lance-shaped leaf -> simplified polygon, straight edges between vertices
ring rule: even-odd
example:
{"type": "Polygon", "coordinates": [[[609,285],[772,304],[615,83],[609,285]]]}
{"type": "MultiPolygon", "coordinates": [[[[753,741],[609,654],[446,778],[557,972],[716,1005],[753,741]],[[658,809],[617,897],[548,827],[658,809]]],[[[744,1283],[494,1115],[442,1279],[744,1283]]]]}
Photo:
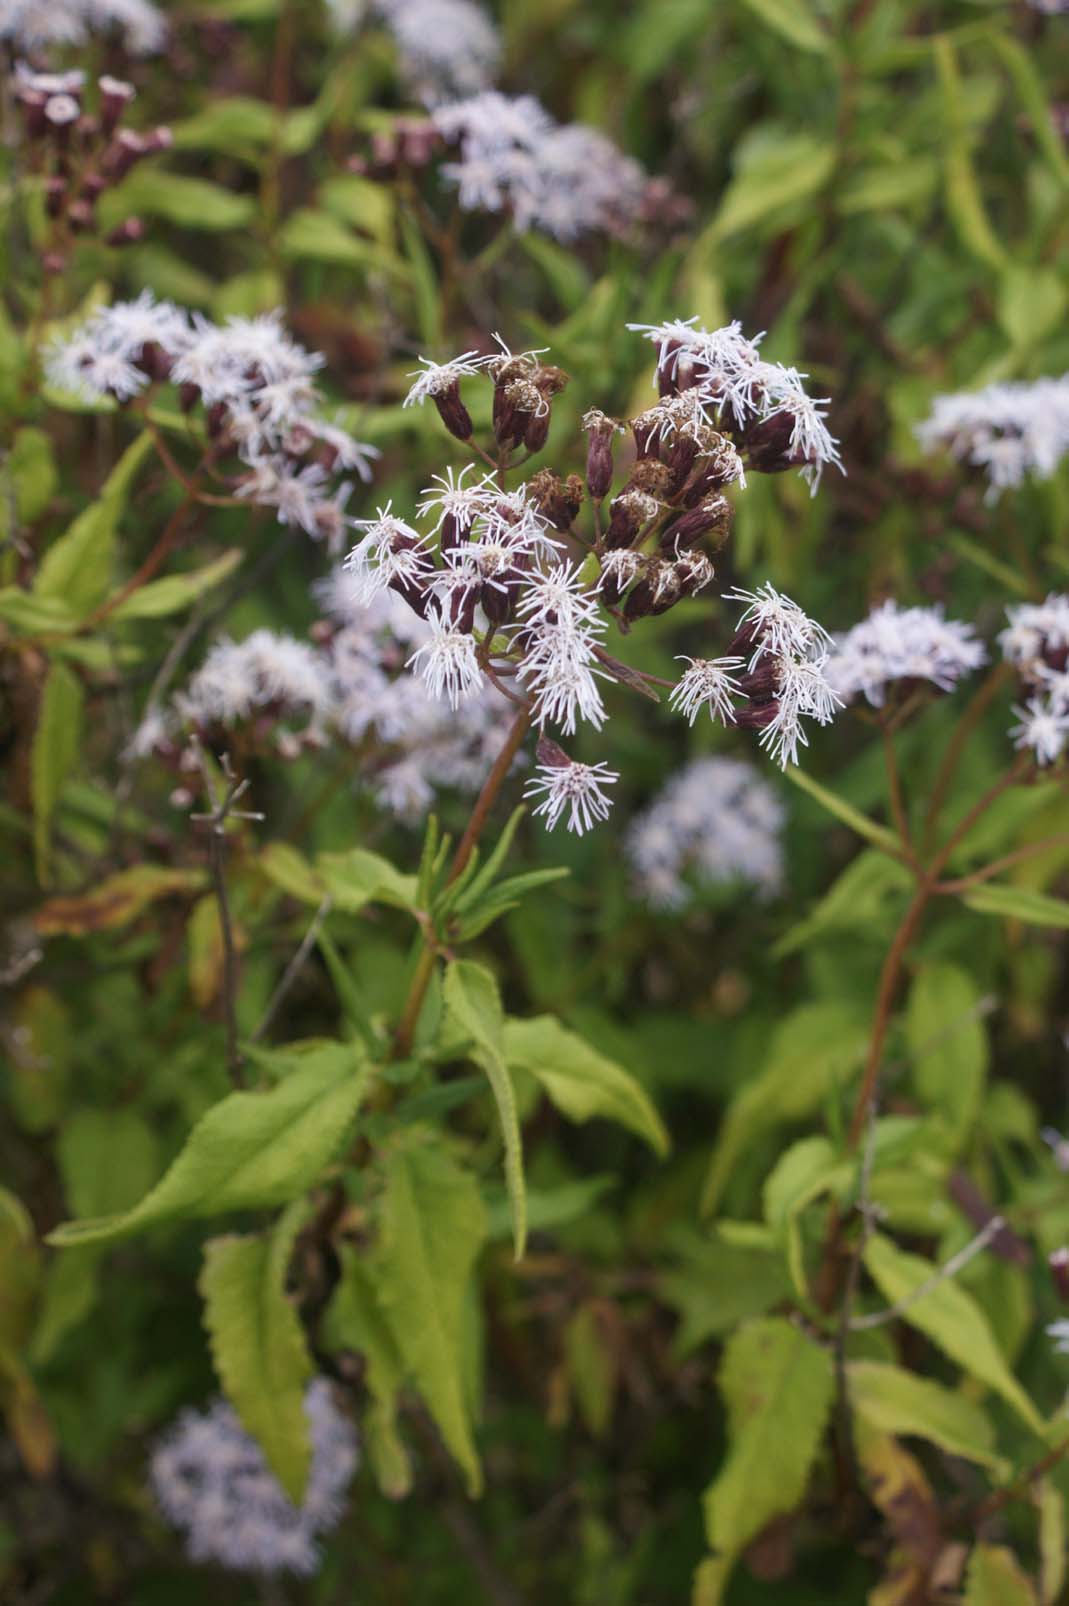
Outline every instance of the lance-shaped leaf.
{"type": "Polygon", "coordinates": [[[485,1213],[476,1182],[441,1149],[417,1140],[395,1150],[387,1161],[381,1209],[381,1240],[375,1259],[375,1285],[399,1352],[441,1431],[445,1443],[465,1473],[470,1493],[477,1495],[482,1488],[482,1476],[473,1437],[464,1379],[464,1302],[474,1264],[486,1235],[485,1213]]]}
{"type": "Polygon", "coordinates": [[[371,1461],[382,1491],[392,1498],[402,1498],[411,1489],[411,1473],[406,1450],[397,1430],[397,1401],[406,1366],[380,1301],[371,1265],[354,1250],[343,1247],[340,1251],[341,1274],[324,1319],[322,1341],[330,1351],[350,1350],[364,1356],[368,1389],[372,1398],[371,1408],[365,1413],[363,1426],[371,1461]]]}
{"type": "Polygon", "coordinates": [[[505,1174],[511,1207],[515,1255],[518,1260],[524,1253],[527,1232],[526,1201],[522,1146],[515,1095],[509,1070],[504,1057],[504,1016],[496,982],[488,970],[472,961],[458,960],[449,964],[446,970],[443,991],[443,1001],[453,1028],[471,1041],[469,1055],[486,1072],[496,1104],[505,1148],[505,1174]]]}
{"type": "Polygon", "coordinates": [[[346,912],[356,912],[370,902],[379,902],[410,910],[416,906],[416,878],[401,874],[387,859],[363,849],[354,849],[344,853],[327,853],[319,855],[315,867],[338,910],[346,912]]]}
{"type": "Polygon", "coordinates": [[[43,884],[49,882],[51,871],[52,821],[64,785],[77,763],[81,745],[84,707],[84,695],[80,681],[73,671],[56,660],[50,667],[41,698],[40,711],[31,751],[31,772],[34,814],[34,849],[38,878],[43,884]]]}
{"type": "Polygon", "coordinates": [[[303,1500],[312,1458],[310,1429],[304,1408],[304,1388],[313,1370],[300,1321],[285,1288],[287,1267],[305,1207],[303,1200],[286,1211],[271,1233],[253,1237],[228,1236],[208,1241],[199,1284],[215,1367],[225,1393],[244,1424],[262,1448],[267,1464],[296,1506],[303,1500]]]}
{"type": "Polygon", "coordinates": [[[999,1394],[1037,1434],[1044,1434],[1044,1426],[1038,1412],[1008,1368],[983,1311],[971,1295],[951,1278],[938,1279],[938,1267],[921,1257],[902,1251],[887,1237],[873,1234],[864,1252],[864,1265],[886,1299],[894,1306],[900,1306],[902,1319],[926,1334],[956,1364],[999,1394]],[[917,1297],[918,1292],[931,1282],[932,1286],[917,1297]]]}
{"type": "Polygon", "coordinates": [[[952,1455],[989,1467],[998,1476],[1004,1476],[1007,1463],[994,1452],[994,1429],[983,1408],[963,1394],[889,1363],[857,1360],[850,1363],[847,1370],[850,1402],[854,1410],[870,1427],[883,1434],[922,1438],[952,1455]]]}
{"type": "Polygon", "coordinates": [[[63,1246],[123,1237],[170,1219],[209,1216],[288,1203],[313,1184],[339,1147],[366,1091],[372,1070],[359,1044],[330,1044],[301,1056],[283,1080],[267,1091],[232,1093],[208,1111],[193,1130],[180,1153],[155,1188],[129,1212],[63,1224],[48,1241],[63,1246]]]}
{"type": "Polygon", "coordinates": [[[744,1325],[732,1337],[725,1350],[718,1380],[728,1414],[729,1454],[704,1498],[706,1537],[720,1564],[720,1585],[726,1580],[726,1567],[773,1518],[795,1508],[803,1498],[832,1403],[834,1384],[831,1356],[784,1318],[764,1318],[744,1325]]]}
{"type": "Polygon", "coordinates": [[[34,584],[34,594],[39,598],[56,598],[82,616],[88,614],[106,595],[111,576],[119,521],[126,506],[136,475],[152,449],[152,435],[146,430],[127,449],[107,479],[98,499],[82,512],[67,530],[45,553],[34,584]]]}
{"type": "Polygon", "coordinates": [[[670,1144],[667,1130],[643,1088],[629,1072],[603,1055],[553,1017],[543,1015],[527,1021],[511,1019],[505,1022],[504,1051],[508,1064],[530,1071],[550,1098],[569,1119],[580,1123],[598,1115],[613,1120],[647,1141],[659,1155],[667,1154],[670,1144]]]}

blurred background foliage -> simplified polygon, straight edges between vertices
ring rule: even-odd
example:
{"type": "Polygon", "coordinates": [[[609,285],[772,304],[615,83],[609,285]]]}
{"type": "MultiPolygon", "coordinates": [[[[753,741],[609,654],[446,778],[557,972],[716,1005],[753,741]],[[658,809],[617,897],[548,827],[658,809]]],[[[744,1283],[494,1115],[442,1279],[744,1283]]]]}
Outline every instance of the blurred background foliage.
{"type": "MultiPolygon", "coordinates": [[[[49,936],[46,960],[7,990],[2,1177],[18,1200],[0,1220],[11,1269],[0,1298],[11,1438],[0,1447],[0,1581],[15,1605],[101,1601],[350,1602],[546,1601],[636,1606],[685,1601],[705,1550],[701,1496],[724,1461],[725,1423],[716,1383],[719,1346],[742,1322],[792,1301],[781,1235],[820,1251],[821,1209],[764,1225],[763,1187],[791,1138],[843,1131],[884,953],[907,890],[851,829],[786,781],[788,880],[777,900],[708,888],[681,914],[643,909],[622,870],[622,828],[686,756],[739,743],[639,703],[614,720],[596,751],[622,773],[612,823],[580,841],[520,825],[524,866],[567,865],[571,877],[528,898],[483,944],[513,1013],[553,1012],[638,1077],[672,1132],[667,1160],[605,1122],[574,1129],[541,1108],[525,1130],[534,1237],[528,1260],[512,1264],[501,1188],[491,1192],[498,1228],[482,1264],[480,1444],[488,1491],[475,1506],[414,1414],[415,1496],[391,1503],[366,1467],[318,1577],[266,1588],[186,1565],[154,1512],[144,1479],[145,1446],[178,1409],[214,1388],[198,1304],[199,1234],[179,1225],[106,1251],[29,1248],[63,1217],[121,1211],[143,1196],[194,1121],[226,1091],[212,934],[180,895],[96,936],[49,936]]],[[[833,630],[855,623],[873,600],[938,601],[991,637],[1007,603],[1067,586],[1069,483],[1065,471],[996,501],[951,463],[923,458],[912,432],[938,392],[1069,371],[1069,20],[1021,4],[851,0],[509,0],[495,9],[506,45],[501,87],[604,129],[689,204],[634,244],[594,239],[574,249],[467,215],[446,254],[426,227],[449,228],[448,195],[433,183],[398,186],[346,167],[409,106],[383,31],[336,40],[314,0],[174,1],[168,55],[135,68],[142,125],[170,124],[174,149],[141,165],[107,201],[110,219],[145,217],[145,240],[120,254],[87,242],[70,265],[56,317],[146,288],[218,318],[282,306],[298,338],[323,353],[336,417],[384,453],[359,515],[390,498],[403,510],[451,455],[431,411],[399,408],[415,358],[481,346],[498,329],[512,345],[545,345],[573,378],[554,410],[554,438],[566,452],[585,405],[623,414],[649,399],[650,351],[622,325],[679,316],[767,331],[764,354],[803,367],[830,406],[846,467],[812,501],[794,476],[751,477],[719,589],[769,577],[833,630]]],[[[890,1228],[939,1262],[976,1229],[953,1179],[964,1173],[1039,1252],[973,1260],[961,1280],[1044,1418],[1060,1405],[1066,1370],[1040,1329],[1058,1311],[1043,1256],[1069,1236],[1069,1192],[1056,1180],[1038,1128],[1066,1119],[1066,935],[945,902],[916,947],[908,1002],[891,1036],[889,1110],[944,1122],[940,1137],[890,1157],[877,1192],[890,1228]],[[963,1015],[970,1022],[935,1059],[925,1045],[963,1015]]],[[[140,861],[198,867],[167,797],[174,778],[143,769],[118,808],[116,756],[177,623],[133,620],[108,638],[129,681],[100,679],[82,749],[58,793],[46,890],[35,881],[15,720],[4,731],[14,779],[0,815],[11,952],[28,943],[43,895],[75,892],[140,861]]],[[[1011,1545],[1034,1583],[941,1594],[930,1580],[891,1587],[890,1550],[913,1541],[879,1497],[859,1513],[825,1454],[801,1509],[763,1529],[725,1599],[828,1606],[966,1598],[975,1604],[1063,1600],[1066,1470],[1000,1514],[990,1542],[1011,1545]]],[[[8,147],[0,387],[19,525],[51,539],[95,493],[128,432],[115,413],[61,410],[23,385],[41,209],[13,205],[16,154],[8,147]]],[[[208,513],[179,563],[193,571],[235,547],[243,561],[210,598],[197,637],[309,627],[323,552],[241,509],[208,513]]],[[[267,836],[312,854],[364,844],[411,868],[419,836],[387,823],[350,783],[351,755],[329,750],[282,767],[244,756],[267,836]]],[[[253,1029],[308,918],[254,869],[244,864],[242,1031],[253,1029]]],[[[408,960],[400,915],[337,915],[334,940],[374,1011],[397,1013],[408,960]]],[[[881,743],[864,720],[846,716],[812,745],[806,771],[866,814],[885,812],[881,743]]],[[[963,1543],[983,1482],[973,1461],[921,1440],[905,1484],[939,1491],[923,1517],[963,1543]]],[[[960,697],[932,701],[899,738],[911,807],[921,812],[961,710],[960,697]]],[[[1053,782],[1000,809],[963,869],[1064,821],[1064,790],[1053,782]]],[[[952,1384],[969,1365],[930,1334],[882,1327],[856,1353],[952,1384]]],[[[949,807],[956,813],[1007,764],[1006,698],[982,722],[965,752],[949,807]]],[[[701,650],[703,608],[688,603],[644,631],[634,662],[668,675],[673,653],[701,650]]],[[[338,1011],[325,967],[309,964],[285,1004],[289,1039],[333,1031],[338,1011]]],[[[178,501],[178,487],[147,475],[120,522],[130,570],[178,501]]],[[[1038,1456],[1021,1414],[989,1391],[983,1403],[1000,1451],[1019,1471],[1038,1456]]],[[[1014,884],[1057,895],[1069,857],[1063,849],[1021,865],[1014,884]]],[[[457,1118],[494,1155],[483,1115],[457,1118]]],[[[465,803],[443,800],[445,825],[463,828],[465,803]]],[[[128,66],[97,44],[93,69],[128,66]]]]}

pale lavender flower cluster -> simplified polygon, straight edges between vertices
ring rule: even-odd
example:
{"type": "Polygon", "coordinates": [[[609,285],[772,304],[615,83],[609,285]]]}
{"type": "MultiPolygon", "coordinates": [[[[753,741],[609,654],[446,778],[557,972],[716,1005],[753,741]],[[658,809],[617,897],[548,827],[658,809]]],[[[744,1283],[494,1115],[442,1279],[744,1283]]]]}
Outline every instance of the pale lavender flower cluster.
{"type": "Polygon", "coordinates": [[[695,888],[710,885],[750,884],[764,897],[772,897],[782,886],[784,864],[782,842],[785,811],[780,800],[750,763],[715,755],[694,760],[678,771],[630,826],[624,841],[639,896],[655,908],[678,911],[692,901],[695,888]]]}
{"type": "Polygon", "coordinates": [[[988,501],[995,500],[1002,490],[1019,487],[1027,477],[1049,478],[1069,451],[1069,375],[1030,382],[998,382],[976,391],[936,396],[929,418],[916,427],[916,436],[925,450],[947,449],[954,457],[986,471],[989,480],[988,501]]]}
{"type": "Polygon", "coordinates": [[[1016,668],[1027,694],[1024,704],[1013,707],[1020,723],[1011,730],[1018,748],[1030,750],[1042,767],[1055,763],[1069,750],[1069,594],[1050,594],[1042,604],[1019,604],[1007,608],[1008,626],[998,637],[1004,658],[1016,668]]]}
{"type": "Polygon", "coordinates": [[[152,1453],[150,1482],[162,1514],[183,1533],[190,1558],[237,1571],[261,1574],[291,1573],[310,1576],[320,1563],[319,1537],[337,1526],[345,1510],[345,1495],[359,1461],[357,1438],[350,1421],[334,1406],[329,1383],[319,1378],[310,1385],[304,1397],[313,1450],[308,1487],[301,1507],[294,1506],[266,1465],[262,1452],[226,1401],[216,1401],[203,1413],[185,1410],[152,1453]]]}
{"type": "Polygon", "coordinates": [[[906,682],[927,681],[943,692],[951,691],[957,682],[984,663],[987,655],[983,644],[976,639],[971,624],[946,619],[940,606],[901,607],[890,599],[873,610],[866,619],[835,639],[825,669],[827,679],[845,704],[862,695],[872,707],[884,707],[890,687],[906,682]]]}
{"type": "Polygon", "coordinates": [[[762,334],[747,338],[737,321],[710,332],[693,319],[650,325],[633,324],[628,327],[652,340],[658,351],[657,381],[662,391],[670,390],[688,402],[696,419],[730,430],[749,467],[774,474],[797,466],[815,496],[824,468],[831,465],[843,470],[837,442],[826,427],[825,412],[829,399],[809,397],[803,382],[808,376],[795,368],[762,360],[759,350],[762,334]]]}
{"type": "Polygon", "coordinates": [[[372,9],[389,29],[397,47],[402,73],[411,91],[430,104],[479,93],[491,83],[501,57],[501,43],[497,30],[481,7],[468,0],[372,0],[372,9]]]}
{"type": "Polygon", "coordinates": [[[6,41],[19,51],[33,54],[48,46],[85,45],[91,34],[117,33],[130,54],[146,56],[162,48],[168,30],[164,16],[149,0],[4,0],[0,10],[0,40],[6,41]]]}
{"type": "Polygon", "coordinates": [[[274,508],[280,523],[297,526],[337,551],[350,521],[344,512],[353,484],[337,477],[349,471],[366,481],[376,452],[318,414],[319,396],[313,379],[325,359],[300,347],[283,328],[280,311],[251,318],[230,318],[223,327],[144,292],[135,300],[97,309],[81,327],[54,340],[46,355],[46,378],[55,389],[89,401],[111,398],[123,404],[163,383],[175,385],[183,412],[203,404],[208,438],[216,458],[236,457],[243,466],[233,481],[234,493],[258,505],[274,508]]]}
{"type": "Polygon", "coordinates": [[[619,151],[610,139],[596,130],[577,124],[559,125],[533,96],[508,97],[492,90],[435,108],[432,119],[441,136],[460,147],[458,159],[443,165],[443,175],[456,186],[463,210],[509,213],[518,231],[540,230],[567,244],[589,232],[625,233],[641,216],[649,191],[649,179],[639,164],[619,151]]]}

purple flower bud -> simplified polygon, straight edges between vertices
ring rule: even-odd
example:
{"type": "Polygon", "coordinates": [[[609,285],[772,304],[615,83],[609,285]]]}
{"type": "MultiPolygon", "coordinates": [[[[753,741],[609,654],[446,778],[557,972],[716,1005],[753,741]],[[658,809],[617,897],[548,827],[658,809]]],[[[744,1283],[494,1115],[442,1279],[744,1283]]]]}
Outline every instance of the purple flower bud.
{"type": "Polygon", "coordinates": [[[1048,1254],[1048,1263],[1059,1298],[1064,1302],[1069,1302],[1069,1248],[1062,1247],[1048,1254]]]}
{"type": "Polygon", "coordinates": [[[135,97],[134,87],[125,81],[106,75],[99,79],[101,123],[106,133],[111,134],[121,120],[127,107],[135,97]]]}

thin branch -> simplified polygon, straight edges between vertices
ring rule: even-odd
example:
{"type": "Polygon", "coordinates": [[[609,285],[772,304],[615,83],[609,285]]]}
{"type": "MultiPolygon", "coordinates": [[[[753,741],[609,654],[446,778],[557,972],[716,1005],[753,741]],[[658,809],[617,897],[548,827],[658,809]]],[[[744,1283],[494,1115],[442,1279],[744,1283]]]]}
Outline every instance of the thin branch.
{"type": "Polygon", "coordinates": [[[984,1250],[1006,1225],[1002,1215],[994,1215],[970,1241],[931,1276],[904,1298],[885,1310],[852,1319],[848,1327],[851,1332],[870,1330],[887,1324],[897,1319],[945,1282],[953,1278],[980,1253],[984,1250]]]}
{"type": "Polygon", "coordinates": [[[1007,868],[1048,851],[1061,847],[1069,847],[1069,835],[1062,833],[1038,840],[1003,856],[980,869],[960,878],[939,882],[935,890],[941,894],[951,894],[963,892],[997,875],[1007,868]]]}
{"type": "Polygon", "coordinates": [[[288,964],[257,1026],[251,1035],[251,1041],[256,1042],[263,1036],[313,949],[323,922],[329,914],[333,901],[329,893],[319,905],[300,944],[288,964]]]}

